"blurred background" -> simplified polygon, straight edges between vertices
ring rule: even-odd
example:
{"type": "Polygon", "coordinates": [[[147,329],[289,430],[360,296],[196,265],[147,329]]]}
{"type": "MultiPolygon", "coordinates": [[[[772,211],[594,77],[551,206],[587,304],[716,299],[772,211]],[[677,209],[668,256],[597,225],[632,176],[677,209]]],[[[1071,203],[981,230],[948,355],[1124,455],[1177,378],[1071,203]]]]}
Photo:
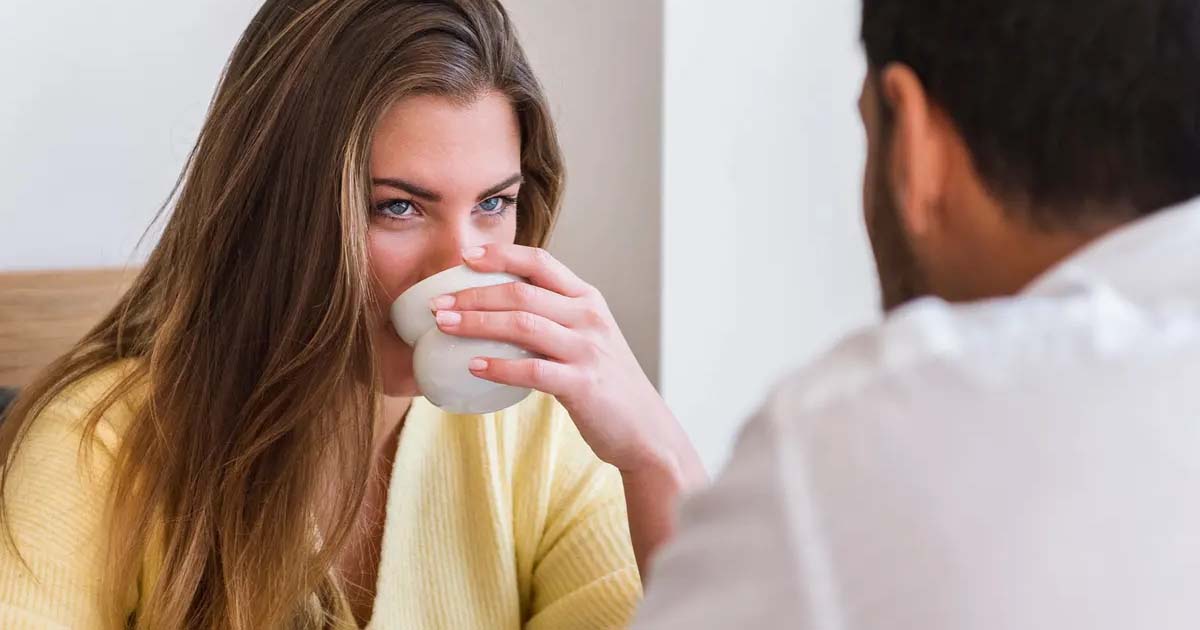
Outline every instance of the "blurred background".
{"type": "MultiPolygon", "coordinates": [[[[725,462],[740,426],[787,369],[801,365],[847,332],[877,318],[876,283],[860,211],[861,170],[866,146],[854,106],[865,65],[857,43],[858,0],[741,0],[506,0],[536,70],[549,92],[568,162],[568,200],[550,250],[604,292],[639,358],[691,435],[712,472],[725,462]]],[[[148,227],[176,181],[228,54],[260,3],[255,0],[120,0],[73,3],[3,0],[0,9],[0,210],[0,272],[135,266],[155,240],[148,227]]]]}

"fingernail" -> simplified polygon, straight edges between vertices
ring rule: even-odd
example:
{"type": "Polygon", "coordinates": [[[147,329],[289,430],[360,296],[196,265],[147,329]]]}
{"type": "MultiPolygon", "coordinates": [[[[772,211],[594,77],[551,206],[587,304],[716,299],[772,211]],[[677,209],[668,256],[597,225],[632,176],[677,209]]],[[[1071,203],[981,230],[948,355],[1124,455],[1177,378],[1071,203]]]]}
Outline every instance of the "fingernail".
{"type": "Polygon", "coordinates": [[[439,311],[436,315],[436,320],[439,325],[446,326],[458,326],[462,321],[462,315],[458,313],[450,311],[439,311]]]}
{"type": "Polygon", "coordinates": [[[485,359],[476,358],[469,361],[469,369],[474,372],[478,372],[486,370],[488,367],[488,363],[485,359]]]}
{"type": "Polygon", "coordinates": [[[465,260],[476,260],[482,258],[485,254],[485,248],[481,247],[471,247],[463,250],[462,255],[465,260]]]}
{"type": "Polygon", "coordinates": [[[438,311],[447,310],[453,308],[456,302],[456,297],[449,295],[444,295],[433,299],[431,302],[431,310],[438,311]]]}

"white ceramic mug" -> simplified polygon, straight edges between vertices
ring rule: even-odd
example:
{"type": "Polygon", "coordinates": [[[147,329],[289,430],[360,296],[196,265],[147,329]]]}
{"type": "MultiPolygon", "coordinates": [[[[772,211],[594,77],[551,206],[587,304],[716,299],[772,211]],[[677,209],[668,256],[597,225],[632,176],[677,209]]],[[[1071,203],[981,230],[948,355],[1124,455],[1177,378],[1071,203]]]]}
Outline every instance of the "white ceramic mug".
{"type": "Polygon", "coordinates": [[[479,414],[495,412],[517,404],[529,396],[530,390],[499,384],[476,377],[469,371],[468,364],[475,357],[492,357],[502,359],[532,358],[533,354],[514,345],[494,341],[457,337],[443,333],[438,328],[430,304],[433,298],[472,288],[498,285],[524,281],[510,274],[477,272],[465,266],[458,266],[431,276],[414,285],[396,299],[391,308],[391,321],[398,335],[414,349],[414,375],[422,395],[439,408],[455,414],[479,414]]]}

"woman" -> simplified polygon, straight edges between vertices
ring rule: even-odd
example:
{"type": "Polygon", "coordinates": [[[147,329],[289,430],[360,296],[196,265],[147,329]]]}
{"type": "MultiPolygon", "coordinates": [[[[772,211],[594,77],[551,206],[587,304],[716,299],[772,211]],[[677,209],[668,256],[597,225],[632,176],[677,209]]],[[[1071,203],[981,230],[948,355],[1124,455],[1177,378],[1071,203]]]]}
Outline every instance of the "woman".
{"type": "Polygon", "coordinates": [[[669,530],[671,497],[702,476],[691,448],[634,361],[600,296],[541,250],[558,208],[564,176],[546,103],[501,6],[491,0],[269,0],[250,25],[233,55],[184,175],[162,238],[129,293],[107,318],[24,394],[3,427],[3,504],[10,549],[0,559],[0,627],[182,629],[339,628],[598,628],[624,625],[640,592],[637,567],[669,530]],[[436,299],[439,325],[452,334],[516,341],[548,358],[519,362],[478,360],[473,367],[481,377],[548,391],[504,413],[452,418],[415,396],[410,350],[391,330],[386,316],[389,303],[414,282],[465,260],[477,269],[513,272],[532,282],[436,299]]]}

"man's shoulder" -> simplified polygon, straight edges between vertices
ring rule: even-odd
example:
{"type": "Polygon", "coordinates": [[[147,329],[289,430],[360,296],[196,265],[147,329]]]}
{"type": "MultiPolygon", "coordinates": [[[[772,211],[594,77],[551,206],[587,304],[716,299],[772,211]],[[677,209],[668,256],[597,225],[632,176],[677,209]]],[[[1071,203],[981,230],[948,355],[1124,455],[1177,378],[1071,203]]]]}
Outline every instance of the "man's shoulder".
{"type": "Polygon", "coordinates": [[[1180,353],[1200,357],[1200,317],[1196,312],[1140,306],[1104,289],[1089,289],[1061,295],[1029,295],[958,305],[931,298],[919,300],[894,312],[879,324],[853,333],[811,364],[786,376],[775,389],[768,406],[793,413],[848,405],[869,404],[881,396],[901,401],[908,407],[936,404],[951,395],[1008,395],[1028,385],[1063,378],[1085,379],[1089,371],[1103,370],[1125,361],[1153,360],[1176,361],[1180,353]]]}
{"type": "Polygon", "coordinates": [[[774,389],[770,404],[795,409],[820,409],[850,399],[887,381],[899,378],[911,379],[914,374],[937,365],[950,366],[960,362],[963,357],[995,343],[994,334],[1004,334],[1002,321],[1015,311],[1017,305],[998,303],[968,307],[956,306],[937,299],[929,298],[916,301],[892,313],[881,322],[850,334],[817,359],[785,376],[774,389]]]}

